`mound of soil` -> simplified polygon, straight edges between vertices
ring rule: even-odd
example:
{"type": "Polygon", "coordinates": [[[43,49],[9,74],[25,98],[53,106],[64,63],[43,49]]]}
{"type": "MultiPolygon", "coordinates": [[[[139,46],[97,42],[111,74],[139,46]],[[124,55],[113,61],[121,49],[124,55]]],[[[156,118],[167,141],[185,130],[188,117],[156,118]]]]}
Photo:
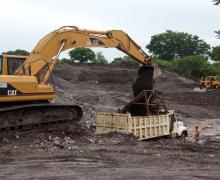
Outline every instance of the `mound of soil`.
{"type": "Polygon", "coordinates": [[[197,93],[192,90],[194,86],[195,82],[180,76],[173,72],[167,70],[163,70],[162,77],[156,84],[156,89],[160,91],[164,92],[165,101],[171,109],[179,110],[181,119],[189,126],[189,136],[186,142],[182,142],[172,139],[162,139],[147,141],[138,141],[133,135],[129,135],[117,133],[111,133],[104,135],[95,135],[95,118],[97,109],[112,111],[117,111],[117,109],[122,107],[133,98],[132,87],[138,68],[137,66],[113,65],[100,65],[60,64],[55,71],[54,81],[57,91],[57,96],[55,101],[61,103],[76,104],[82,107],[84,114],[80,123],[60,124],[56,124],[45,127],[35,129],[16,131],[9,135],[1,135],[0,140],[0,179],[93,179],[173,179],[218,179],[220,176],[220,158],[219,151],[220,145],[219,141],[220,115],[219,103],[220,95],[219,91],[208,93],[197,93]],[[194,125],[199,124],[201,131],[202,144],[198,145],[193,143],[194,125]]]}
{"type": "Polygon", "coordinates": [[[132,86],[133,93],[134,97],[135,97],[144,90],[153,90],[153,83],[154,67],[152,66],[142,66],[138,69],[137,76],[137,77],[134,82],[132,86]]]}

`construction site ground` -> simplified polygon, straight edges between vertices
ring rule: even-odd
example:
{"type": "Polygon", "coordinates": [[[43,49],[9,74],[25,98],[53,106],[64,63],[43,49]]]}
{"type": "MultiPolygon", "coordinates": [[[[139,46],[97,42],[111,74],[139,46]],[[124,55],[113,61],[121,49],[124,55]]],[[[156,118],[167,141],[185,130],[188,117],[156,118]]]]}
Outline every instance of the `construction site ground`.
{"type": "Polygon", "coordinates": [[[163,92],[168,107],[177,111],[180,119],[189,127],[189,137],[184,141],[173,139],[164,138],[153,140],[143,141],[139,141],[132,135],[113,133],[102,135],[95,135],[95,121],[96,111],[116,111],[124,106],[133,97],[131,88],[133,81],[136,76],[137,66],[129,65],[125,64],[121,65],[100,65],[60,64],[54,72],[54,76],[51,82],[55,84],[58,96],[54,102],[77,104],[82,106],[84,112],[84,116],[80,122],[73,122],[52,124],[33,127],[29,127],[1,132],[0,139],[0,179],[40,179],[44,180],[57,179],[95,179],[127,179],[196,179],[220,179],[220,90],[212,92],[204,93],[194,92],[195,81],[179,76],[172,71],[166,69],[162,69],[162,76],[159,81],[155,83],[155,88],[163,92]],[[201,129],[201,139],[200,144],[194,144],[193,133],[195,125],[199,125],[201,129]]]}

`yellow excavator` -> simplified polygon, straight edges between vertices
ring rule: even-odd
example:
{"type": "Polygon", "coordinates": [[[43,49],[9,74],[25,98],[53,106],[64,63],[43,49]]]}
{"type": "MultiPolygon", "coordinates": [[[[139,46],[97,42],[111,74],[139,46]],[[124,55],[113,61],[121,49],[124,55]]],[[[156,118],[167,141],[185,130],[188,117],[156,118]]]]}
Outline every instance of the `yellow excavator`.
{"type": "MultiPolygon", "coordinates": [[[[82,110],[80,106],[72,105],[49,103],[55,96],[55,92],[53,87],[48,82],[54,68],[58,62],[58,59],[61,52],[68,49],[80,47],[92,47],[115,48],[125,53],[144,65],[140,73],[145,69],[150,72],[148,85],[153,83],[153,67],[151,64],[151,57],[144,52],[139,45],[134,42],[126,33],[120,30],[98,31],[82,29],[74,26],[64,26],[44,36],[37,44],[28,57],[11,55],[4,55],[0,56],[0,114],[1,112],[0,121],[0,129],[35,124],[46,123],[55,121],[78,120],[82,117],[82,110]]],[[[140,85],[138,87],[140,90],[140,85]]]]}
{"type": "Polygon", "coordinates": [[[194,88],[194,91],[201,92],[207,92],[214,91],[218,89],[220,89],[220,81],[217,76],[203,76],[202,78],[201,76],[199,87],[194,88]]]}
{"type": "Polygon", "coordinates": [[[218,76],[205,76],[207,77],[202,77],[200,80],[200,84],[204,89],[205,87],[207,91],[210,91],[215,90],[220,88],[220,82],[218,78],[216,77],[218,76]]]}

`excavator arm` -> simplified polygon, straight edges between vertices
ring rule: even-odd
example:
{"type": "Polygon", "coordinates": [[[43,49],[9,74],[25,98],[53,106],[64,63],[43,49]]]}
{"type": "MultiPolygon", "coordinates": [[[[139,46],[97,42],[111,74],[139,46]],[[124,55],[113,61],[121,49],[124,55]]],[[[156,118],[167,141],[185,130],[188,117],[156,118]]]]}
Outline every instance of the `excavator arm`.
{"type": "Polygon", "coordinates": [[[41,39],[31,53],[24,62],[16,71],[16,75],[0,75],[0,110],[1,114],[0,119],[0,129],[44,123],[50,123],[56,121],[79,121],[82,116],[82,110],[80,106],[51,103],[47,103],[56,96],[53,87],[48,84],[48,80],[54,68],[58,61],[59,54],[63,51],[71,48],[80,47],[93,47],[116,48],[124,52],[139,62],[146,65],[138,69],[138,77],[133,86],[134,95],[143,90],[152,90],[152,76],[154,69],[151,63],[151,57],[146,54],[127,34],[120,30],[102,31],[96,31],[80,29],[75,27],[66,26],[50,33],[41,39]]]}
{"type": "Polygon", "coordinates": [[[151,57],[146,54],[141,48],[141,47],[134,42],[126,33],[120,30],[100,31],[81,29],[77,27],[73,26],[65,26],[48,34],[40,40],[36,46],[23,64],[17,69],[16,73],[17,75],[36,76],[39,84],[46,84],[54,67],[57,63],[58,58],[60,53],[68,49],[80,47],[97,47],[112,48],[116,48],[125,53],[133,58],[137,61],[143,64],[151,64],[151,57]]]}

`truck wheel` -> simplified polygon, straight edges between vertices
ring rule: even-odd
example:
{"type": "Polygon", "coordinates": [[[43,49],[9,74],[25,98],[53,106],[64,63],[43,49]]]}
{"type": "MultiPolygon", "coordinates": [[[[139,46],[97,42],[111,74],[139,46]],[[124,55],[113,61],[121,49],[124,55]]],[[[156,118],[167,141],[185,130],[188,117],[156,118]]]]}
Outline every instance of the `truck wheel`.
{"type": "Polygon", "coordinates": [[[179,139],[178,137],[179,140],[184,142],[186,139],[186,134],[184,133],[182,133],[180,137],[179,135],[179,139]]]}

